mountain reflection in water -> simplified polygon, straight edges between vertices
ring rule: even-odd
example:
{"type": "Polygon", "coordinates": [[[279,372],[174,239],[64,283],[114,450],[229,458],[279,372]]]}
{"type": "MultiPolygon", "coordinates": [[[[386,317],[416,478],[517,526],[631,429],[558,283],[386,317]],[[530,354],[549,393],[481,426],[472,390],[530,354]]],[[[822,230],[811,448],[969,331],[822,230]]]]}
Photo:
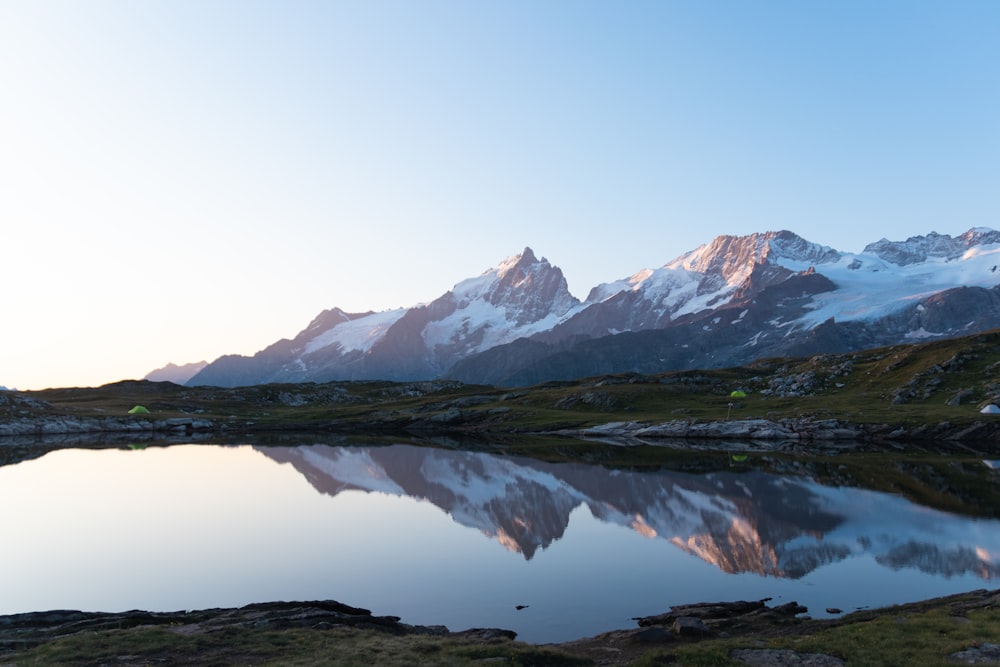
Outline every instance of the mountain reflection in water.
{"type": "MultiPolygon", "coordinates": [[[[508,628],[528,642],[558,642],[634,625],[633,617],[664,613],[673,605],[703,601],[775,599],[775,603],[797,601],[819,618],[829,606],[847,610],[919,600],[983,587],[998,574],[1000,520],[949,514],[887,493],[821,484],[810,478],[741,468],[699,473],[653,469],[631,470],[579,463],[556,463],[464,450],[397,445],[381,447],[308,445],[293,447],[220,446],[202,444],[134,449],[72,448],[9,450],[8,464],[0,465],[0,506],[13,509],[4,516],[4,549],[0,549],[0,614],[57,609],[168,611],[238,606],[262,601],[333,599],[414,624],[508,628]]],[[[932,491],[941,470],[965,466],[969,478],[950,477],[949,487],[962,486],[961,504],[989,504],[993,471],[980,461],[941,459],[929,466],[917,459],[894,461],[932,491]]],[[[814,470],[818,477],[839,462],[784,460],[767,463],[775,470],[814,470]]],[[[699,458],[683,462],[699,469],[715,463],[699,458]]],[[[837,479],[858,479],[865,475],[843,472],[837,479]]]]}
{"type": "Polygon", "coordinates": [[[991,580],[1000,572],[1000,521],[963,518],[918,506],[900,497],[861,489],[825,487],[802,477],[781,476],[754,471],[695,474],[669,471],[633,472],[572,463],[552,463],[466,451],[441,450],[402,445],[372,448],[311,445],[291,448],[262,447],[257,449],[274,460],[294,466],[319,492],[333,496],[348,490],[376,492],[428,501],[446,511],[458,524],[476,529],[529,560],[564,536],[574,510],[583,505],[600,521],[627,527],[645,537],[664,540],[728,573],[754,573],[763,576],[798,579],[824,565],[866,555],[888,569],[910,568],[938,576],[970,575],[991,580]]]}

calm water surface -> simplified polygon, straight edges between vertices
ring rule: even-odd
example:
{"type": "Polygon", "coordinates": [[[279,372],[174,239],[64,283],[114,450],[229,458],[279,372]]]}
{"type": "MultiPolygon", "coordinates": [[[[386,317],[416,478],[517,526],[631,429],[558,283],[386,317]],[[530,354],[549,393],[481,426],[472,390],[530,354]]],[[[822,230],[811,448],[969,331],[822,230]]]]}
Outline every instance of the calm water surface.
{"type": "Polygon", "coordinates": [[[0,553],[0,614],[61,608],[109,611],[132,609],[171,610],[237,606],[258,601],[334,599],[417,624],[443,624],[454,630],[476,627],[504,627],[530,642],[562,641],[635,625],[631,617],[661,613],[676,604],[704,601],[773,598],[775,604],[796,600],[820,618],[828,607],[854,610],[993,586],[1000,569],[1000,522],[942,513],[891,495],[860,489],[822,486],[806,478],[779,476],[750,470],[692,474],[669,471],[630,472],[574,463],[557,464],[471,452],[400,446],[371,448],[321,446],[268,448],[191,445],[141,450],[56,450],[37,459],[0,467],[0,507],[4,507],[4,538],[0,553]]]}

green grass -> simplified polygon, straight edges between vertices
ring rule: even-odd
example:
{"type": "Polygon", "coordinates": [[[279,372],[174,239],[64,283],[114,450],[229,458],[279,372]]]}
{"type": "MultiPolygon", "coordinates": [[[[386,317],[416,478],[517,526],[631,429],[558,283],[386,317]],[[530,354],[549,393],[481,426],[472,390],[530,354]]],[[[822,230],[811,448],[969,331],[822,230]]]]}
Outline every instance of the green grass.
{"type": "Polygon", "coordinates": [[[822,627],[818,631],[761,639],[734,638],[710,640],[669,649],[649,652],[637,665],[674,664],[689,666],[733,666],[743,664],[728,657],[734,649],[758,648],[787,649],[802,653],[821,653],[841,658],[847,665],[864,665],[868,667],[944,667],[957,664],[946,656],[984,642],[997,642],[1000,635],[1000,609],[990,608],[958,616],[946,609],[933,609],[922,612],[881,613],[870,619],[822,627]]]}
{"type": "Polygon", "coordinates": [[[718,420],[729,418],[777,418],[808,416],[836,418],[857,423],[887,423],[908,426],[947,422],[969,424],[982,418],[977,409],[980,403],[1000,395],[1000,332],[995,331],[964,338],[803,359],[769,359],[740,368],[672,372],[646,376],[624,374],[512,389],[465,385],[441,381],[432,383],[344,382],[260,385],[233,389],[129,381],[96,388],[54,389],[27,393],[50,404],[54,413],[81,416],[122,416],[137,402],[149,408],[155,417],[200,416],[221,420],[252,421],[255,429],[311,427],[399,430],[448,411],[464,399],[486,396],[489,402],[461,407],[464,427],[493,432],[524,432],[586,427],[611,421],[657,422],[673,419],[718,420]],[[778,378],[808,376],[813,380],[804,395],[782,397],[771,393],[778,378]],[[946,405],[946,401],[962,389],[971,392],[958,407],[946,405]],[[728,396],[733,389],[746,389],[749,396],[734,401],[728,396]],[[730,415],[730,401],[738,404],[730,415]],[[904,402],[893,401],[902,394],[904,402]]]}
{"type": "Polygon", "coordinates": [[[996,612],[974,612],[962,617],[953,616],[944,611],[937,610],[919,614],[887,615],[868,622],[838,627],[816,636],[781,642],[781,646],[801,651],[834,653],[856,664],[895,666],[920,665],[948,665],[947,655],[963,650],[976,643],[996,640],[1000,631],[1000,622],[996,612]]]}
{"type": "MultiPolygon", "coordinates": [[[[417,634],[403,635],[353,628],[264,630],[228,628],[194,635],[179,628],[147,628],[85,632],[52,641],[19,654],[1,657],[21,667],[50,666],[80,667],[100,664],[209,666],[220,665],[300,666],[409,665],[464,665],[487,664],[569,666],[596,664],[586,655],[575,654],[556,646],[538,646],[502,639],[487,641],[417,634]]],[[[773,628],[737,637],[676,644],[636,651],[635,665],[719,666],[740,664],[729,658],[734,649],[758,648],[787,649],[802,653],[820,653],[839,657],[850,665],[865,665],[869,667],[940,666],[950,665],[947,655],[1000,637],[1000,608],[990,606],[962,613],[946,605],[927,604],[923,609],[897,608],[859,612],[838,620],[793,626],[784,631],[773,628]]],[[[597,647],[590,655],[613,655],[597,647]]]]}
{"type": "Polygon", "coordinates": [[[279,630],[256,630],[228,629],[202,634],[185,634],[169,628],[140,628],[136,629],[82,633],[49,642],[10,658],[20,667],[81,667],[104,664],[151,665],[187,665],[193,667],[221,665],[245,665],[298,667],[382,665],[388,667],[418,665],[460,665],[481,664],[492,657],[510,665],[551,665],[555,667],[593,664],[588,661],[558,650],[500,639],[486,642],[426,635],[396,635],[382,632],[343,628],[324,630],[297,629],[279,630]]]}

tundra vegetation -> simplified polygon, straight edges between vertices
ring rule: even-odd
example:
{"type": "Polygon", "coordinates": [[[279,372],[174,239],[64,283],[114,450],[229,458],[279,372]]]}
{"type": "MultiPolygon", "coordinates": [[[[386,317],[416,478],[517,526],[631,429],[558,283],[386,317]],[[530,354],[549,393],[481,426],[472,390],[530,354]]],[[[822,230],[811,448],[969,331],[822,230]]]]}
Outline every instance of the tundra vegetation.
{"type": "Polygon", "coordinates": [[[1000,330],[966,337],[843,354],[794,359],[765,359],[743,367],[711,370],[667,372],[653,375],[623,374],[550,382],[529,387],[501,388],[442,380],[401,383],[370,381],[256,385],[236,388],[188,387],[165,382],[126,381],[95,388],[65,388],[26,392],[0,392],[0,419],[8,423],[58,417],[95,421],[124,417],[137,403],[149,408],[151,415],[132,415],[131,419],[209,419],[216,430],[231,433],[302,430],[353,433],[443,433],[486,437],[583,429],[622,420],[651,424],[680,419],[694,422],[733,419],[831,419],[867,427],[873,436],[884,437],[899,431],[897,439],[930,436],[944,424],[947,438],[989,441],[997,419],[979,413],[979,406],[1000,402],[1000,330]],[[732,399],[732,391],[745,391],[746,398],[732,399]],[[964,432],[980,423],[983,432],[964,432]]]}
{"type": "MultiPolygon", "coordinates": [[[[398,383],[368,381],[261,385],[236,388],[188,387],[165,382],[127,381],[94,388],[65,388],[26,392],[0,391],[0,466],[66,446],[154,446],[180,442],[253,442],[257,444],[396,442],[479,449],[551,460],[584,461],[609,466],[710,470],[724,465],[809,475],[826,484],[855,485],[902,494],[927,506],[974,516],[1000,517],[1000,471],[982,462],[999,459],[1000,416],[980,414],[981,406],[1000,402],[1000,330],[960,338],[798,359],[768,359],[743,367],[713,370],[614,375],[502,388],[445,381],[398,383]],[[673,422],[691,425],[751,420],[789,425],[808,437],[790,441],[698,441],[635,435],[641,427],[673,422]],[[816,437],[808,424],[825,424],[830,432],[854,432],[858,438],[816,437]],[[151,414],[127,414],[137,403],[148,408],[151,414]],[[752,456],[730,457],[733,447],[752,456]],[[607,424],[633,424],[617,432],[607,424]]],[[[168,664],[213,665],[493,664],[550,665],[681,664],[685,665],[802,664],[812,653],[855,665],[951,665],[1000,658],[1000,596],[997,591],[978,591],[943,599],[877,610],[864,610],[830,620],[763,614],[741,620],[705,618],[706,632],[688,635],[672,626],[626,630],[555,646],[532,646],[498,634],[476,635],[326,622],[302,626],[173,622],[149,624],[118,619],[118,625],[23,629],[10,617],[0,617],[0,665],[168,664]]]]}

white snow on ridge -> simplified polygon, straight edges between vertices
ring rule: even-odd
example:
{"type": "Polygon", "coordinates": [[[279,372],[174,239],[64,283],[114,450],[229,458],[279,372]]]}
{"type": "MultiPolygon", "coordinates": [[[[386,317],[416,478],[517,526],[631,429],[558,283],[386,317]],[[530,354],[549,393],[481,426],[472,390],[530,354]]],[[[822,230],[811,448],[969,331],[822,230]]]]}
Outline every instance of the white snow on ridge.
{"type": "Polygon", "coordinates": [[[378,341],[390,327],[404,315],[410,309],[400,308],[369,315],[345,322],[340,323],[317,336],[306,344],[304,354],[308,354],[337,343],[344,352],[355,350],[368,351],[374,343],[378,341]]]}
{"type": "Polygon", "coordinates": [[[460,306],[468,303],[485,294],[490,286],[497,280],[497,271],[488,271],[477,277],[466,279],[456,284],[451,291],[456,301],[460,306]]]}
{"type": "Polygon", "coordinates": [[[624,280],[609,283],[603,283],[592,289],[587,302],[592,303],[602,302],[621,292],[629,290],[628,282],[624,280]]]}
{"type": "Polygon", "coordinates": [[[451,345],[481,329],[485,329],[482,338],[470,351],[481,351],[547,330],[568,319],[584,308],[584,304],[580,304],[561,314],[552,313],[542,319],[519,326],[509,319],[506,309],[492,304],[481,298],[477,298],[441,320],[432,321],[425,326],[422,335],[425,344],[431,349],[439,345],[451,345]]]}
{"type": "Polygon", "coordinates": [[[681,296],[686,296],[690,293],[690,297],[684,300],[672,313],[672,317],[679,317],[686,314],[697,313],[703,310],[723,305],[730,300],[726,297],[734,291],[734,286],[728,284],[718,291],[699,295],[696,294],[697,286],[695,285],[685,290],[681,296]]]}
{"type": "Polygon", "coordinates": [[[700,274],[695,274],[684,269],[670,269],[662,268],[637,274],[633,277],[634,285],[633,289],[640,289],[645,292],[652,291],[657,293],[666,292],[672,292],[676,290],[695,290],[700,282],[700,274]]]}
{"type": "MultiPolygon", "coordinates": [[[[871,321],[888,315],[942,290],[963,286],[992,287],[1000,283],[1000,270],[994,268],[1000,265],[1000,244],[970,249],[962,260],[949,261],[943,258],[930,258],[923,262],[900,267],[885,262],[873,255],[844,255],[839,262],[822,266],[820,272],[838,286],[835,291],[814,295],[811,311],[799,321],[808,326],[814,326],[832,317],[839,321],[871,321]],[[859,263],[860,268],[848,268],[859,263]]],[[[801,263],[782,261],[782,265],[792,270],[801,271],[810,268],[801,263]]]]}
{"type": "MultiPolygon", "coordinates": [[[[625,279],[599,285],[592,290],[584,306],[605,301],[622,292],[629,291],[640,293],[644,299],[666,309],[673,317],[702,310],[707,307],[707,303],[718,297],[720,292],[701,295],[696,294],[702,278],[702,274],[677,266],[667,266],[657,269],[644,269],[625,279]]],[[[728,286],[721,291],[732,291],[732,287],[728,286]]]]}

